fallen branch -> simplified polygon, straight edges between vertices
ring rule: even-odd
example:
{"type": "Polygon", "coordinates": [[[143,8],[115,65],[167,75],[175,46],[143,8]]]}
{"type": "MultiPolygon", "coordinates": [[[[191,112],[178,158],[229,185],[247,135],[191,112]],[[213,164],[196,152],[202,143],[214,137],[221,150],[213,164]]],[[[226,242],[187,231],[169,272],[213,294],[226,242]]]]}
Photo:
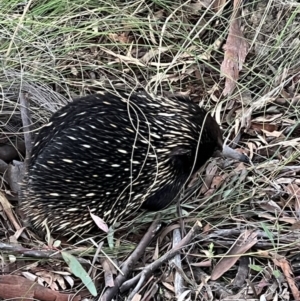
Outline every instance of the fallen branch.
{"type": "Polygon", "coordinates": [[[123,274],[119,274],[116,278],[114,282],[114,286],[107,289],[103,295],[100,300],[103,301],[110,301],[117,293],[120,287],[124,282],[127,278],[129,274],[132,270],[134,266],[134,265],[140,257],[144,254],[146,247],[147,247],[159,228],[160,216],[158,215],[149,228],[147,232],[142,239],[136,248],[133,252],[124,263],[121,269],[121,270],[123,274]]]}
{"type": "Polygon", "coordinates": [[[186,236],[173,248],[157,260],[152,263],[146,267],[145,266],[144,270],[133,278],[127,281],[121,286],[120,291],[123,292],[127,290],[133,286],[137,283],[136,287],[134,289],[130,295],[127,300],[132,300],[136,293],[139,291],[143,284],[146,279],[157,269],[165,262],[173,257],[180,252],[181,249],[191,242],[196,235],[200,230],[201,226],[200,222],[197,221],[195,225],[194,225],[186,236]]]}
{"type": "MultiPolygon", "coordinates": [[[[184,281],[182,276],[178,271],[178,269],[182,270],[181,258],[180,254],[176,254],[173,259],[173,263],[175,266],[176,270],[174,278],[174,285],[175,295],[177,299],[184,291],[184,281]]],[[[174,229],[173,232],[173,248],[175,248],[180,241],[182,236],[181,237],[180,229],[174,229]]]]}
{"type": "MultiPolygon", "coordinates": [[[[6,243],[0,242],[0,249],[2,252],[6,252],[18,254],[22,255],[23,259],[25,257],[29,257],[41,259],[57,259],[61,260],[63,259],[61,253],[56,251],[57,250],[43,250],[45,251],[37,250],[33,250],[22,247],[19,245],[14,245],[6,243]]],[[[75,249],[68,251],[71,254],[79,254],[83,252],[83,248],[78,248],[80,249],[75,249]]],[[[78,257],[77,258],[77,259],[80,263],[85,264],[89,263],[86,259],[78,257]]]]}

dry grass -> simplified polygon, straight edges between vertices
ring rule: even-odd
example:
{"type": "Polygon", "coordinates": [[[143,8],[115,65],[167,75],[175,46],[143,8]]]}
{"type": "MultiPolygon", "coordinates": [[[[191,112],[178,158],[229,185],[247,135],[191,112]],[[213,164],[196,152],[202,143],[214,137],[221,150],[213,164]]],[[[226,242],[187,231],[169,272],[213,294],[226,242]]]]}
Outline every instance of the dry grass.
{"type": "MultiPolygon", "coordinates": [[[[22,126],[18,104],[19,91],[27,91],[31,102],[32,121],[37,129],[49,116],[72,97],[93,92],[111,86],[138,88],[144,87],[153,94],[160,94],[164,91],[186,94],[210,110],[222,126],[228,143],[238,142],[237,147],[248,153],[253,162],[252,166],[216,158],[205,167],[182,197],[182,213],[186,221],[186,230],[196,219],[200,220],[204,228],[203,233],[181,255],[186,284],[186,298],[193,300],[226,300],[226,295],[252,300],[264,297],[268,300],[294,300],[295,294],[287,276],[287,264],[291,265],[293,282],[299,286],[299,249],[300,167],[299,163],[300,61],[300,6],[297,1],[245,1],[241,18],[241,26],[250,49],[240,72],[234,94],[223,96],[224,78],[219,75],[224,55],[223,47],[229,32],[232,5],[228,5],[218,14],[210,8],[201,7],[200,1],[98,1],[94,0],[56,1],[28,1],[29,7],[17,0],[2,0],[0,7],[0,84],[1,92],[0,143],[11,143],[17,135],[22,139],[22,126]],[[240,236],[248,231],[256,233],[256,243],[248,250],[230,252],[240,236]],[[226,260],[222,269],[227,272],[214,281],[207,281],[207,277],[215,273],[224,258],[235,257],[240,260],[232,264],[226,260]],[[236,275],[240,269],[246,271],[245,281],[239,283],[236,275]]],[[[108,241],[115,249],[108,248],[106,240],[97,239],[105,241],[104,250],[112,257],[121,260],[130,253],[145,231],[145,224],[154,218],[149,212],[138,217],[131,225],[127,224],[108,241]]],[[[165,232],[148,248],[140,266],[165,252],[171,245],[172,226],[178,222],[175,205],[163,211],[163,220],[167,223],[165,232]]],[[[173,273],[164,265],[141,292],[141,296],[150,290],[165,300],[173,299],[173,273]]],[[[46,264],[39,262],[30,271],[34,274],[41,271],[63,270],[64,263],[52,260],[46,264]]],[[[21,270],[13,269],[5,253],[3,259],[4,272],[18,274],[21,270]]],[[[3,227],[0,231],[0,238],[3,243],[14,232],[6,227],[4,218],[3,227]]],[[[3,177],[2,190],[8,192],[9,188],[3,177]]],[[[85,245],[95,246],[90,240],[85,245]]],[[[120,301],[127,294],[119,295],[120,301]]],[[[101,282],[99,292],[104,286],[101,282]]]]}

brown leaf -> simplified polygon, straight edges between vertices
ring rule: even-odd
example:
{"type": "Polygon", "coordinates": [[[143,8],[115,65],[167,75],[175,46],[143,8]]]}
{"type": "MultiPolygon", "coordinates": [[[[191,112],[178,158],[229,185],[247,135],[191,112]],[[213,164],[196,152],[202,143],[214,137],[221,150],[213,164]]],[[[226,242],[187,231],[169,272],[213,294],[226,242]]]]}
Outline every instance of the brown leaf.
{"type": "Polygon", "coordinates": [[[281,136],[283,132],[284,131],[272,131],[272,132],[262,129],[262,132],[268,137],[275,137],[277,138],[281,136]]]}
{"type": "Polygon", "coordinates": [[[300,293],[295,284],[295,282],[293,278],[293,275],[292,270],[289,263],[285,258],[276,256],[278,257],[276,258],[272,258],[274,263],[279,267],[282,269],[283,273],[285,276],[289,286],[291,290],[295,301],[299,301],[300,299],[300,293]]]}
{"type": "Polygon", "coordinates": [[[106,259],[105,259],[101,262],[104,271],[105,287],[113,287],[115,286],[113,276],[113,271],[112,266],[108,260],[106,259]]]}
{"type": "Polygon", "coordinates": [[[205,178],[203,182],[203,184],[200,191],[201,194],[205,194],[208,190],[210,187],[214,177],[215,176],[218,169],[218,168],[215,164],[215,162],[212,162],[207,165],[205,178]]]}
{"type": "Polygon", "coordinates": [[[263,209],[269,212],[274,213],[277,215],[281,213],[282,212],[282,208],[280,208],[280,206],[278,204],[271,200],[271,201],[258,202],[258,205],[263,209]]]}
{"type": "Polygon", "coordinates": [[[211,188],[218,189],[225,180],[227,177],[227,175],[217,175],[219,176],[215,176],[212,182],[211,187],[211,188]]]}
{"type": "Polygon", "coordinates": [[[212,183],[211,182],[210,188],[205,194],[206,197],[213,195],[218,188],[222,185],[228,176],[228,174],[224,174],[222,175],[218,175],[214,177],[212,183]]]}
{"type": "Polygon", "coordinates": [[[58,287],[56,283],[55,282],[57,279],[58,275],[56,275],[49,271],[43,270],[41,271],[36,273],[36,275],[40,277],[43,281],[43,282],[47,283],[48,287],[49,287],[53,290],[58,290],[58,287]]]}
{"type": "Polygon", "coordinates": [[[292,223],[291,230],[299,230],[300,228],[300,221],[295,222],[293,225],[292,223]]]}
{"type": "Polygon", "coordinates": [[[208,223],[204,225],[206,226],[203,227],[203,233],[206,233],[212,229],[212,228],[211,224],[208,223]]]}
{"type": "MultiPolygon", "coordinates": [[[[282,117],[283,115],[282,113],[276,114],[269,114],[265,113],[264,115],[256,117],[252,121],[256,123],[261,123],[265,125],[268,124],[272,124],[270,123],[276,120],[282,121],[282,117]]],[[[264,129],[268,130],[267,128],[264,129]]]]}
{"type": "Polygon", "coordinates": [[[133,301],[140,301],[142,296],[139,294],[135,294],[135,295],[132,300],[133,301]]]}
{"type": "Polygon", "coordinates": [[[204,261],[199,262],[195,263],[191,263],[190,265],[192,266],[201,267],[211,267],[212,265],[212,264],[211,260],[206,260],[204,261]]]}
{"type": "Polygon", "coordinates": [[[229,251],[227,252],[226,257],[223,257],[217,264],[213,270],[211,276],[211,280],[216,280],[220,277],[233,266],[240,257],[240,256],[246,252],[253,246],[257,243],[257,233],[255,232],[249,231],[247,230],[239,236],[229,251]]]}
{"type": "Polygon", "coordinates": [[[252,120],[251,125],[251,127],[252,129],[262,131],[260,130],[265,130],[269,132],[272,132],[277,130],[278,129],[278,125],[267,123],[261,123],[253,122],[252,120]]]}
{"type": "Polygon", "coordinates": [[[81,300],[81,295],[63,294],[44,287],[23,277],[19,276],[11,275],[2,275],[0,278],[0,298],[5,299],[5,300],[18,298],[24,301],[31,301],[35,299],[43,301],[66,301],[70,300],[77,301],[81,300]]]}
{"type": "Polygon", "coordinates": [[[166,282],[162,282],[163,285],[169,290],[173,292],[175,292],[174,286],[173,286],[166,282]]]}
{"type": "Polygon", "coordinates": [[[166,235],[176,229],[180,228],[180,225],[178,224],[174,224],[172,225],[171,225],[165,228],[161,233],[158,240],[160,244],[163,241],[166,235]]]}
{"type": "Polygon", "coordinates": [[[109,36],[109,38],[115,42],[124,43],[122,44],[127,44],[131,42],[129,38],[128,39],[128,34],[126,33],[118,33],[120,34],[115,33],[111,33],[107,36],[109,36]]]}
{"type": "Polygon", "coordinates": [[[224,8],[227,1],[225,0],[214,0],[212,4],[212,7],[215,12],[219,14],[221,14],[224,8]]]}
{"type": "Polygon", "coordinates": [[[292,217],[280,217],[272,215],[268,213],[259,213],[258,216],[260,218],[267,219],[271,221],[282,221],[286,223],[293,224],[297,221],[296,218],[292,217]]]}
{"type": "Polygon", "coordinates": [[[295,210],[298,214],[299,216],[300,210],[300,189],[298,185],[291,183],[293,184],[288,184],[286,187],[286,191],[291,195],[294,197],[295,201],[295,210]]]}
{"type": "Polygon", "coordinates": [[[294,184],[290,184],[286,186],[286,190],[288,193],[296,198],[299,203],[300,201],[300,189],[298,185],[294,184]]]}
{"type": "Polygon", "coordinates": [[[239,72],[242,68],[242,64],[244,63],[249,47],[249,46],[244,37],[240,27],[240,22],[239,18],[240,14],[240,0],[234,0],[234,9],[229,30],[229,32],[226,43],[224,47],[225,52],[224,59],[221,66],[221,72],[226,78],[225,83],[225,87],[223,91],[223,95],[227,95],[232,93],[235,88],[237,81],[239,77],[239,72]]]}

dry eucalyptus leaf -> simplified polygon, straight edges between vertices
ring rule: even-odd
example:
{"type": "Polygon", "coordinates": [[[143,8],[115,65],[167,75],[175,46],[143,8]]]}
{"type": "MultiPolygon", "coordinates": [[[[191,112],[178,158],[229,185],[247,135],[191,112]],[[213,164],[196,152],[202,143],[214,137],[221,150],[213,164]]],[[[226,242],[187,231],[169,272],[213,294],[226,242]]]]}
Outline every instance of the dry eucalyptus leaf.
{"type": "Polygon", "coordinates": [[[292,270],[290,265],[286,258],[282,257],[278,257],[276,258],[272,258],[274,263],[279,267],[281,268],[291,290],[295,301],[299,301],[300,299],[300,293],[295,283],[292,270]]]}
{"type": "Polygon", "coordinates": [[[257,243],[257,235],[259,235],[255,232],[250,231],[246,230],[238,237],[234,244],[227,253],[217,264],[213,270],[211,276],[211,280],[216,280],[220,277],[233,266],[240,257],[242,255],[246,252],[253,246],[257,243]]]}
{"type": "Polygon", "coordinates": [[[244,62],[249,49],[249,45],[243,35],[241,29],[239,17],[240,15],[239,10],[240,10],[239,6],[240,0],[234,0],[234,6],[233,17],[232,17],[228,35],[226,43],[224,47],[225,52],[224,59],[221,66],[221,72],[226,78],[225,83],[225,87],[223,91],[223,95],[228,95],[232,93],[236,86],[239,76],[239,72],[242,68],[244,62]]]}

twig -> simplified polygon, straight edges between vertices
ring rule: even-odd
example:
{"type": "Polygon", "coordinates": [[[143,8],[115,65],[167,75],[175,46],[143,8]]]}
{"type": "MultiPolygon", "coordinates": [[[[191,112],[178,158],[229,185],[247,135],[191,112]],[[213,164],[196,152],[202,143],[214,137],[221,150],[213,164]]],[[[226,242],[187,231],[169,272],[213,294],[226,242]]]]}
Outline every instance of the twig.
{"type": "MultiPolygon", "coordinates": [[[[0,242],[0,250],[6,252],[19,254],[23,257],[29,257],[43,259],[47,258],[58,259],[62,260],[63,259],[60,253],[59,253],[55,250],[43,250],[45,251],[37,250],[33,250],[25,248],[22,247],[18,245],[14,245],[6,243],[0,242]]],[[[82,248],[78,249],[74,249],[69,251],[70,254],[75,254],[82,253],[82,248]]],[[[86,259],[78,257],[77,258],[77,259],[80,263],[85,264],[89,263],[86,259]]]]}
{"type": "MultiPolygon", "coordinates": [[[[175,255],[174,259],[172,260],[176,268],[175,276],[174,281],[175,296],[178,298],[183,292],[184,290],[184,283],[183,279],[181,275],[178,271],[177,268],[182,269],[181,261],[181,257],[180,254],[176,254],[178,255],[175,255]]],[[[180,229],[174,229],[173,232],[173,249],[181,240],[181,233],[180,229]]]]}
{"type": "Polygon", "coordinates": [[[6,195],[2,192],[0,190],[0,203],[2,208],[6,215],[8,219],[14,227],[16,230],[20,230],[21,228],[13,212],[12,207],[10,203],[6,197],[6,195]]]}
{"type": "Polygon", "coordinates": [[[27,172],[28,168],[28,160],[29,160],[32,148],[32,140],[30,132],[30,119],[29,108],[28,110],[29,105],[24,93],[20,93],[19,97],[20,99],[20,109],[24,132],[24,138],[25,142],[26,154],[24,166],[25,172],[27,172]]]}
{"type": "Polygon", "coordinates": [[[184,247],[192,240],[199,231],[201,228],[201,224],[197,221],[196,223],[184,238],[173,248],[157,260],[152,263],[146,267],[145,267],[143,271],[136,276],[130,280],[126,281],[120,288],[121,292],[123,292],[127,290],[138,282],[138,283],[135,288],[130,295],[127,300],[132,300],[135,294],[139,291],[142,286],[143,282],[151,275],[151,273],[161,266],[163,263],[172,258],[184,247]]]}
{"type": "Polygon", "coordinates": [[[160,215],[158,215],[149,228],[147,232],[142,239],[136,248],[133,252],[124,263],[121,270],[122,270],[123,274],[119,274],[116,278],[114,282],[114,287],[111,287],[107,289],[100,299],[102,301],[110,301],[117,293],[120,287],[124,282],[133,268],[134,265],[137,261],[144,253],[146,248],[149,244],[150,242],[153,238],[157,231],[160,226],[159,224],[160,220],[160,215]]]}
{"type": "Polygon", "coordinates": [[[88,272],[88,275],[91,275],[93,269],[100,253],[103,245],[103,242],[100,242],[98,246],[92,261],[91,266],[88,272]]]}

